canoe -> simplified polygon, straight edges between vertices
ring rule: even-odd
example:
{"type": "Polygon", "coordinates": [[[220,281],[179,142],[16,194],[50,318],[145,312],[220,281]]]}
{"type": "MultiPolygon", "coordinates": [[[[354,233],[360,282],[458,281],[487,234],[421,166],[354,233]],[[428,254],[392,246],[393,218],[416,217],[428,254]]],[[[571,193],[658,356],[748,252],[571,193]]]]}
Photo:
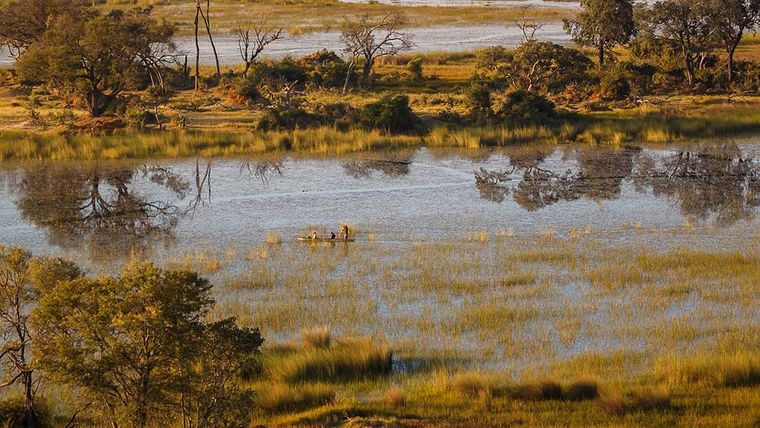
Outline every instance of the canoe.
{"type": "Polygon", "coordinates": [[[329,237],[319,237],[315,239],[307,237],[297,237],[295,241],[302,242],[329,242],[333,243],[352,242],[357,241],[353,238],[345,239],[341,238],[337,238],[333,239],[329,237]]]}

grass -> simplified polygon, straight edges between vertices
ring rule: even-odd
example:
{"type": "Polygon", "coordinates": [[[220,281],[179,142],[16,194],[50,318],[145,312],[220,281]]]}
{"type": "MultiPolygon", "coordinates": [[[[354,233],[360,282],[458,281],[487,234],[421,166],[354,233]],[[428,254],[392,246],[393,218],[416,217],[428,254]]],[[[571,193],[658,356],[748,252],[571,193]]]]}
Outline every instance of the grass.
{"type": "MultiPolygon", "coordinates": [[[[284,28],[293,36],[307,32],[337,30],[341,27],[344,18],[368,13],[377,14],[392,12],[399,12],[408,15],[407,27],[424,27],[433,25],[498,24],[511,23],[521,17],[523,11],[518,7],[409,7],[367,3],[345,3],[334,0],[276,0],[264,2],[247,2],[219,1],[213,2],[210,16],[212,24],[217,34],[229,34],[239,25],[259,21],[262,16],[267,18],[268,24],[284,28]]],[[[195,3],[187,0],[155,2],[154,15],[165,18],[176,23],[180,34],[191,34],[195,8],[195,3]]],[[[527,18],[550,22],[556,22],[571,15],[572,11],[566,8],[529,8],[527,18]]],[[[107,10],[114,7],[122,7],[120,2],[114,2],[104,6],[107,10]]]]}
{"type": "Polygon", "coordinates": [[[271,377],[287,382],[353,380],[384,376],[390,373],[392,352],[386,345],[378,344],[369,339],[359,338],[350,338],[337,341],[330,347],[310,347],[290,352],[286,352],[277,357],[280,361],[272,362],[268,365],[271,377]]]}

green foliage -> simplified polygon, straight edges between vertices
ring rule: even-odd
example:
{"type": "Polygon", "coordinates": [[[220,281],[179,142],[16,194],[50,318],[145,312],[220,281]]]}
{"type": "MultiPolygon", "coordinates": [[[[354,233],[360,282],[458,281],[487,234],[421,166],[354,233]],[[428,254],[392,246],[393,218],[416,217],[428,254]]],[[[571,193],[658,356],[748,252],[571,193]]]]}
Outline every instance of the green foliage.
{"type": "Polygon", "coordinates": [[[489,85],[482,83],[473,83],[466,93],[466,104],[470,114],[471,115],[476,118],[487,118],[493,115],[492,106],[493,102],[489,85]]]}
{"type": "Polygon", "coordinates": [[[319,51],[301,58],[297,61],[305,68],[305,81],[318,87],[335,88],[341,87],[343,84],[349,69],[349,65],[339,56],[334,52],[323,49],[319,51]]]}
{"type": "Polygon", "coordinates": [[[569,84],[584,84],[588,79],[588,73],[593,63],[581,52],[550,42],[527,41],[511,52],[501,47],[495,47],[481,52],[478,59],[479,69],[497,78],[505,80],[512,88],[551,93],[558,93],[564,90],[569,84]]]}
{"type": "Polygon", "coordinates": [[[632,90],[631,85],[624,69],[614,68],[612,70],[602,73],[597,94],[600,99],[606,101],[622,101],[627,99],[631,96],[632,90]]]}
{"type": "Polygon", "coordinates": [[[517,90],[507,94],[498,113],[500,117],[513,123],[523,124],[524,123],[545,123],[550,122],[557,118],[557,114],[555,109],[555,105],[545,97],[537,93],[523,90],[517,90]]]}
{"type": "Polygon", "coordinates": [[[96,117],[105,113],[119,94],[124,90],[139,84],[135,78],[144,68],[146,62],[155,61],[154,52],[162,46],[169,46],[174,29],[171,25],[157,22],[150,17],[149,11],[136,10],[128,12],[115,11],[105,15],[90,12],[77,16],[64,15],[56,18],[38,42],[32,43],[17,65],[22,81],[43,82],[77,92],[85,98],[91,115],[96,117]]]}
{"type": "Polygon", "coordinates": [[[615,46],[628,43],[635,31],[633,0],[581,0],[580,4],[582,9],[574,20],[565,20],[565,30],[569,32],[576,43],[581,46],[587,46],[597,48],[599,55],[599,66],[603,65],[605,61],[605,55],[611,52],[615,46]]]}
{"type": "Polygon", "coordinates": [[[420,124],[420,120],[414,113],[409,105],[409,98],[405,95],[397,95],[393,96],[389,95],[382,98],[377,102],[369,104],[363,108],[360,114],[360,122],[362,126],[368,129],[376,129],[391,133],[397,133],[408,132],[416,130],[420,124]]]}
{"type": "Polygon", "coordinates": [[[288,108],[278,107],[267,108],[263,114],[259,119],[257,123],[257,129],[261,131],[292,130],[297,129],[304,129],[314,127],[320,125],[320,117],[298,106],[288,108]]]}
{"type": "Polygon", "coordinates": [[[184,389],[182,366],[193,360],[201,346],[204,327],[200,320],[212,305],[209,282],[194,273],[183,271],[163,271],[151,264],[132,264],[118,277],[84,278],[63,282],[42,296],[33,315],[38,332],[39,364],[59,381],[82,389],[108,407],[118,409],[134,426],[143,427],[150,421],[158,418],[163,407],[173,402],[172,395],[184,389]]]}

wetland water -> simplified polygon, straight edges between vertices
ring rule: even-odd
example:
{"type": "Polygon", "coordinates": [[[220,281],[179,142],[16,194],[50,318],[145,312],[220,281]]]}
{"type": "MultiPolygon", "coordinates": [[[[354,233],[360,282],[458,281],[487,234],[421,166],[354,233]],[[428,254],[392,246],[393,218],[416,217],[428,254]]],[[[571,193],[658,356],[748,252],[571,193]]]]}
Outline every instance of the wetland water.
{"type": "Polygon", "coordinates": [[[117,248],[118,243],[151,250],[159,256],[171,256],[175,248],[191,248],[206,244],[243,249],[261,244],[268,232],[277,232],[288,242],[312,226],[325,233],[345,221],[360,231],[359,240],[366,240],[369,232],[382,242],[453,241],[475,232],[531,234],[553,231],[559,233],[590,227],[613,244],[626,244],[633,241],[660,245],[657,235],[625,233],[627,227],[660,232],[690,227],[704,232],[697,236],[663,236],[664,243],[705,248],[731,246],[732,238],[757,232],[760,201],[760,149],[757,145],[726,142],[663,148],[530,147],[512,150],[464,151],[460,152],[424,150],[340,158],[281,158],[157,160],[102,163],[34,163],[3,166],[0,200],[0,242],[6,245],[24,245],[39,253],[103,254],[100,245],[115,251],[112,255],[125,254],[129,248],[117,248]]]}
{"type": "Polygon", "coordinates": [[[269,342],[292,339],[301,329],[328,324],[336,334],[372,335],[389,341],[397,352],[396,364],[406,371],[433,355],[467,364],[519,373],[590,355],[631,352],[643,356],[625,370],[643,371],[662,355],[714,346],[734,332],[752,334],[760,329],[760,310],[756,307],[760,221],[760,147],[754,143],[717,142],[679,146],[602,148],[584,146],[519,148],[508,150],[456,151],[421,150],[335,158],[287,157],[166,160],[88,163],[54,162],[3,165],[0,175],[0,245],[25,246],[36,254],[65,255],[86,266],[90,273],[117,272],[130,254],[147,256],[165,265],[194,269],[213,279],[218,306],[212,317],[236,316],[245,325],[259,326],[269,342]],[[326,235],[343,221],[356,230],[356,244],[298,244],[293,239],[315,229],[326,235]]]}

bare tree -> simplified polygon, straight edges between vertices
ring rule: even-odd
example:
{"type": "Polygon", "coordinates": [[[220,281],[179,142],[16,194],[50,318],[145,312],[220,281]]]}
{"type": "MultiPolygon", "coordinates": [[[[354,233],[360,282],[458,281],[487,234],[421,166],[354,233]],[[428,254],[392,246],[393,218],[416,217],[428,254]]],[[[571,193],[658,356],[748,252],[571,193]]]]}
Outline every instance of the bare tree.
{"type": "Polygon", "coordinates": [[[405,16],[399,13],[393,12],[379,17],[366,14],[359,17],[353,21],[347,19],[340,39],[345,45],[344,50],[350,57],[344,92],[348,84],[348,81],[360,57],[364,60],[363,67],[362,84],[370,84],[372,69],[377,58],[384,56],[395,55],[402,51],[413,47],[412,35],[401,31],[401,27],[405,24],[405,16]]]}
{"type": "Polygon", "coordinates": [[[266,19],[262,19],[259,24],[245,27],[240,26],[237,30],[239,52],[245,66],[242,76],[246,78],[251,66],[268,45],[283,37],[283,29],[268,26],[266,19]]]}
{"type": "Polygon", "coordinates": [[[520,29],[523,35],[525,42],[535,40],[535,34],[543,28],[544,24],[533,21],[528,19],[527,12],[532,8],[529,6],[522,6],[521,9],[521,18],[519,21],[515,21],[515,25],[520,29]]]}
{"type": "Polygon", "coordinates": [[[195,76],[195,90],[200,90],[200,68],[199,25],[201,20],[202,20],[208,36],[211,45],[215,60],[217,80],[221,79],[221,70],[218,55],[210,28],[210,0],[206,0],[206,9],[205,14],[200,0],[196,0],[196,12],[194,20],[194,32],[196,53],[195,76]]]}

